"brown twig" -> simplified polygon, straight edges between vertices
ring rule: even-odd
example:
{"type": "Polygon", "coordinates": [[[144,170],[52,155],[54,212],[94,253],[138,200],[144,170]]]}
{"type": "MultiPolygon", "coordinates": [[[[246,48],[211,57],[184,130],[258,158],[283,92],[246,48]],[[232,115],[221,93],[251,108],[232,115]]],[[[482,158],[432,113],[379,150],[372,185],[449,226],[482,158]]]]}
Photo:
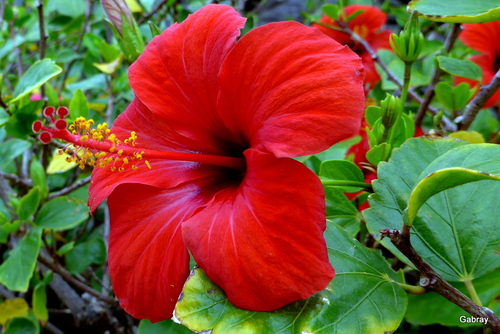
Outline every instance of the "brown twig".
{"type": "MultiPolygon", "coordinates": [[[[45,59],[46,41],[48,37],[48,36],[45,31],[44,15],[43,6],[43,0],[37,0],[36,6],[37,6],[38,15],[39,23],[39,27],[40,41],[39,46],[40,60],[45,59]]],[[[45,87],[43,84],[41,87],[41,96],[43,100],[45,97],[45,87]]]]}
{"type": "Polygon", "coordinates": [[[54,192],[49,194],[48,199],[49,200],[59,196],[62,196],[68,194],[77,189],[89,183],[91,178],[90,176],[85,178],[84,178],[77,181],[71,185],[60,190],[61,191],[54,192]]]}
{"type": "Polygon", "coordinates": [[[495,75],[488,85],[481,86],[479,93],[470,101],[466,108],[464,113],[461,117],[460,126],[460,130],[467,130],[470,126],[481,108],[487,101],[500,87],[500,69],[495,75]]]}
{"type": "MultiPolygon", "coordinates": [[[[435,94],[435,88],[440,79],[444,72],[438,67],[436,67],[433,73],[430,84],[428,85],[426,90],[424,96],[417,113],[415,120],[415,125],[420,126],[432,100],[435,94]]],[[[444,47],[443,48],[444,54],[448,54],[451,50],[460,32],[460,23],[456,23],[452,25],[452,28],[445,41],[444,47]]]]}
{"type": "MultiPolygon", "coordinates": [[[[88,29],[90,22],[91,17],[93,13],[94,1],[96,0],[87,0],[86,2],[87,6],[86,7],[85,18],[81,33],[78,38],[77,42],[74,49],[73,49],[75,53],[79,53],[81,46],[83,42],[83,38],[88,29]]],[[[74,58],[76,59],[71,60],[64,72],[61,84],[59,91],[60,93],[64,89],[66,80],[70,72],[72,67],[78,58],[74,58]]]]}
{"type": "Polygon", "coordinates": [[[437,272],[433,270],[415,250],[411,244],[409,236],[405,236],[398,230],[382,229],[381,232],[382,237],[389,237],[394,246],[406,256],[415,266],[421,273],[422,277],[419,284],[428,290],[438,293],[458,306],[466,311],[474,317],[487,318],[488,320],[486,325],[496,332],[500,333],[500,320],[491,310],[477,305],[468,298],[461,292],[452,286],[442,278],[437,272]]]}
{"type": "Polygon", "coordinates": [[[64,268],[52,262],[43,256],[39,254],[38,261],[53,271],[58,274],[67,282],[81,290],[86,292],[95,297],[113,306],[117,306],[117,301],[113,298],[104,295],[93,289],[82,282],[75,278],[64,268]]]}
{"type": "Polygon", "coordinates": [[[11,181],[16,184],[21,184],[27,187],[31,187],[32,185],[32,183],[30,179],[25,179],[21,178],[14,174],[6,173],[0,171],[0,179],[2,178],[11,181]]]}

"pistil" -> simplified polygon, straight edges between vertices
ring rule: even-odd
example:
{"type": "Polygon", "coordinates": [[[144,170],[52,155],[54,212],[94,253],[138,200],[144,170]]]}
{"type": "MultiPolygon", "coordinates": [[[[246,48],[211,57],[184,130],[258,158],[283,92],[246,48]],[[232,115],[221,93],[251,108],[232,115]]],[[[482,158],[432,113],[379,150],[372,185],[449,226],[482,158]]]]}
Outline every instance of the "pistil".
{"type": "MultiPolygon", "coordinates": [[[[99,124],[96,129],[92,129],[93,121],[79,118],[67,130],[67,123],[65,119],[69,113],[68,108],[62,107],[55,111],[54,107],[46,107],[43,113],[49,120],[53,127],[44,126],[41,121],[36,121],[33,125],[33,132],[39,133],[39,138],[42,143],[48,144],[53,138],[62,140],[74,146],[73,155],[66,160],[76,162],[83,169],[86,165],[103,168],[109,166],[111,171],[123,171],[129,166],[135,170],[138,163],[143,162],[149,169],[153,168],[147,159],[159,159],[183,161],[187,161],[230,168],[243,172],[245,168],[245,159],[236,157],[180,152],[169,152],[146,149],[136,145],[137,136],[135,132],[131,132],[129,137],[121,140],[107,128],[107,124],[99,124]],[[54,118],[54,112],[60,117],[54,118]]],[[[71,153],[71,149],[68,148],[62,152],[71,153]]]]}

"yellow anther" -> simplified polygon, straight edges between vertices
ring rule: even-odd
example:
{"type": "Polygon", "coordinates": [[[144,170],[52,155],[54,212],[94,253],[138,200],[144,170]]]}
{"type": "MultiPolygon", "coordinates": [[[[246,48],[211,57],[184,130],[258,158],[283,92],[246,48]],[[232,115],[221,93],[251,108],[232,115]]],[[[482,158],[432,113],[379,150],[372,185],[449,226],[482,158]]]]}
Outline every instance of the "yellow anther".
{"type": "Polygon", "coordinates": [[[123,164],[125,164],[125,165],[129,163],[128,159],[127,158],[123,158],[123,164]]]}
{"type": "Polygon", "coordinates": [[[121,157],[123,153],[123,151],[121,148],[119,151],[118,149],[117,155],[121,157]]]}
{"type": "Polygon", "coordinates": [[[133,165],[131,167],[133,170],[137,170],[139,168],[135,165],[133,165]]]}
{"type": "Polygon", "coordinates": [[[116,151],[116,146],[112,146],[109,150],[109,152],[114,153],[115,149],[116,151]]]}
{"type": "Polygon", "coordinates": [[[121,167],[117,170],[120,172],[124,171],[124,169],[125,168],[121,167]]]}
{"type": "Polygon", "coordinates": [[[87,141],[89,138],[87,135],[84,135],[80,137],[80,140],[83,142],[87,141]]]}
{"type": "Polygon", "coordinates": [[[115,170],[116,172],[116,167],[113,166],[109,169],[114,172],[115,170]]]}
{"type": "Polygon", "coordinates": [[[143,163],[145,163],[148,168],[148,169],[152,169],[149,162],[147,160],[143,163]]]}

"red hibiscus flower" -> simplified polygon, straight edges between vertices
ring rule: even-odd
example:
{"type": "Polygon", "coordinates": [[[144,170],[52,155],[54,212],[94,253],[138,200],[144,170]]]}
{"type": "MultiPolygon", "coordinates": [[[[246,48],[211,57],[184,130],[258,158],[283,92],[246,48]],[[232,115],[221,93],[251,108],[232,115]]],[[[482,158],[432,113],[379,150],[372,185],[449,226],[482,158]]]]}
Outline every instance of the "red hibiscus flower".
{"type": "MultiPolygon", "coordinates": [[[[467,46],[472,49],[481,53],[470,58],[470,60],[477,64],[483,71],[482,85],[488,85],[496,73],[500,68],[500,44],[497,42],[500,38],[500,21],[493,21],[493,22],[474,24],[463,24],[463,29],[458,38],[467,46]]],[[[500,90],[490,97],[484,106],[486,108],[500,104],[500,90]]],[[[475,87],[480,84],[476,81],[469,79],[457,77],[455,83],[467,82],[471,87],[475,87]]]]}
{"type": "MultiPolygon", "coordinates": [[[[363,5],[349,5],[344,8],[345,18],[359,11],[362,12],[347,23],[348,27],[366,41],[375,52],[379,49],[383,49],[392,50],[390,45],[389,38],[391,34],[391,30],[380,30],[387,21],[387,15],[379,9],[375,7],[363,5]]],[[[365,70],[365,83],[369,89],[376,85],[380,81],[380,77],[376,70],[374,61],[368,52],[364,49],[362,45],[352,40],[349,34],[317,24],[313,25],[317,27],[324,33],[344,45],[348,46],[362,58],[363,63],[365,70]]],[[[321,18],[320,22],[327,25],[340,28],[339,24],[325,15],[321,18]]],[[[338,20],[345,22],[341,15],[338,20]]]]}
{"type": "Polygon", "coordinates": [[[227,293],[229,300],[238,307],[258,311],[274,310],[296,300],[304,299],[325,288],[334,276],[323,237],[325,226],[325,205],[322,185],[316,175],[291,157],[317,153],[337,142],[351,136],[359,130],[364,107],[362,64],[358,56],[318,31],[295,22],[272,23],[255,29],[236,41],[245,20],[231,6],[209,5],[189,16],[183,23],[173,25],[151,41],[144,52],[130,68],[129,78],[136,97],[110,130],[102,125],[95,130],[88,130],[89,121],[78,120],[71,133],[64,129],[64,116],[54,117],[53,109],[44,113],[53,120],[53,130],[36,122],[34,128],[45,143],[55,136],[85,148],[75,159],[96,165],[90,186],[89,203],[92,211],[107,197],[111,218],[109,249],[109,268],[114,290],[123,308],[133,316],[157,321],[170,318],[189,271],[189,251],[208,276],[227,293]]]}

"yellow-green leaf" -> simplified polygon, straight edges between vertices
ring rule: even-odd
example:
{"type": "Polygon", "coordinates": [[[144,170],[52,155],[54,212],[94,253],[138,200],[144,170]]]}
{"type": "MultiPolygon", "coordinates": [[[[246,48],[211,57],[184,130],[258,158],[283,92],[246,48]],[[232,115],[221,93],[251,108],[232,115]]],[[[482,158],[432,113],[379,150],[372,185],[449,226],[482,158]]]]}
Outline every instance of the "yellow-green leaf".
{"type": "Polygon", "coordinates": [[[11,318],[16,317],[21,317],[27,314],[29,310],[29,306],[26,301],[22,298],[15,299],[8,299],[4,301],[4,302],[0,304],[0,325],[5,326],[6,322],[11,318]]]}
{"type": "Polygon", "coordinates": [[[98,64],[99,63],[94,63],[92,64],[102,72],[107,74],[111,74],[115,72],[119,67],[121,64],[123,60],[123,54],[120,54],[116,59],[111,62],[98,64]]]}

